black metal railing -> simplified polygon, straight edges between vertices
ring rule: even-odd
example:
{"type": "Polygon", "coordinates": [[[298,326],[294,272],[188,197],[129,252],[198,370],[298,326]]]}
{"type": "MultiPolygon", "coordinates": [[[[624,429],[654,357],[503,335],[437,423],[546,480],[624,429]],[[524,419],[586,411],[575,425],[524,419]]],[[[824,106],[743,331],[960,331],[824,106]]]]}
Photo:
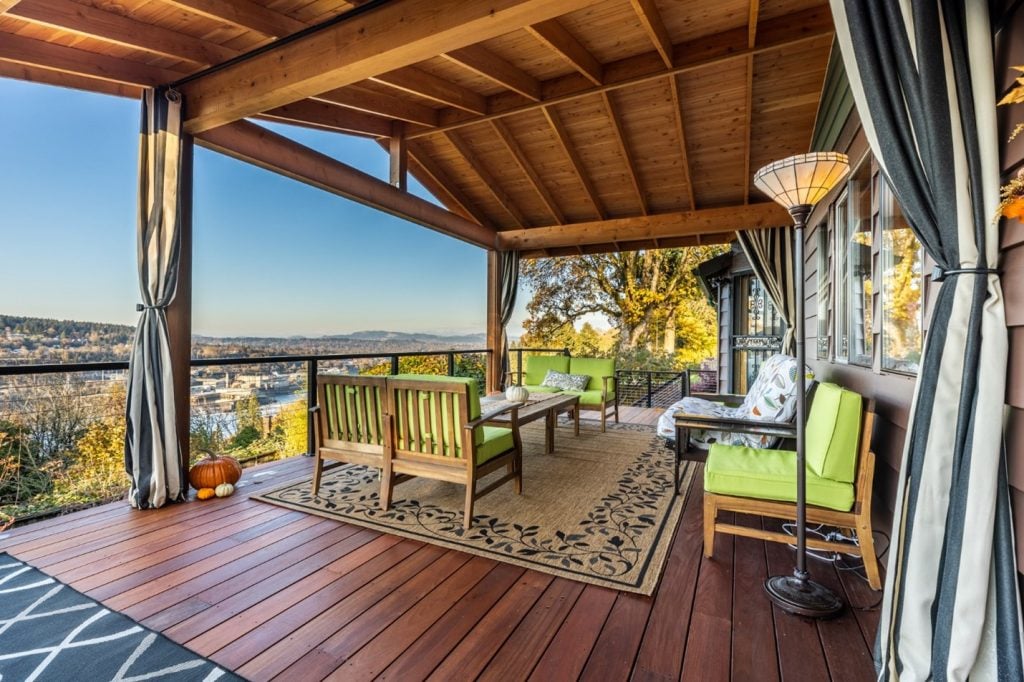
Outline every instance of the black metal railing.
{"type": "Polygon", "coordinates": [[[616,370],[616,402],[620,405],[647,407],[668,407],[682,398],[695,393],[709,393],[716,392],[717,382],[717,372],[713,370],[689,369],[683,371],[659,370],[616,370]]]}

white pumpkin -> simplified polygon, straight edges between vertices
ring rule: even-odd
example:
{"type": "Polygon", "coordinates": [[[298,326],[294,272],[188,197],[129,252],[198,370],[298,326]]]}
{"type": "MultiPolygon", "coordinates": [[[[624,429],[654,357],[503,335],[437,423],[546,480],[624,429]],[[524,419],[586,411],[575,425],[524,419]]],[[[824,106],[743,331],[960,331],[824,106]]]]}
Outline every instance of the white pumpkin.
{"type": "Polygon", "coordinates": [[[524,387],[519,385],[512,385],[507,388],[505,394],[508,401],[521,403],[526,402],[530,392],[524,387]]]}
{"type": "Polygon", "coordinates": [[[229,496],[233,493],[235,489],[233,485],[229,483],[222,483],[215,488],[215,493],[216,497],[221,498],[229,496]]]}

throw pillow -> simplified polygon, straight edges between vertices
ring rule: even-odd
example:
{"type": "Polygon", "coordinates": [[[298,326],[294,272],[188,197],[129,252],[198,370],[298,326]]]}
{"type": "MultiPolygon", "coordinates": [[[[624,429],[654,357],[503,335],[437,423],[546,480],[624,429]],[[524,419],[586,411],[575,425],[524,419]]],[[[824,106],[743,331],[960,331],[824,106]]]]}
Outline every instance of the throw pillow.
{"type": "Polygon", "coordinates": [[[563,390],[582,391],[586,389],[590,379],[589,375],[573,375],[553,370],[549,370],[540,386],[556,388],[563,390]]]}

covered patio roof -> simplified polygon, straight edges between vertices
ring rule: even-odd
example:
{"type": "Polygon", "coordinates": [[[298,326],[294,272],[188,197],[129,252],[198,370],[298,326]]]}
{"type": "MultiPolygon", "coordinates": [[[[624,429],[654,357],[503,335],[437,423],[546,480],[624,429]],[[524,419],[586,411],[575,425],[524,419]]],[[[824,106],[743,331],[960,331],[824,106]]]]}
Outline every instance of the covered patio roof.
{"type": "Polygon", "coordinates": [[[833,36],[832,18],[826,3],[802,0],[725,0],[716,3],[651,0],[504,0],[471,4],[456,0],[375,0],[361,4],[332,0],[124,0],[114,5],[63,0],[0,0],[0,75],[135,98],[144,87],[177,83],[188,103],[186,128],[202,144],[390,211],[488,249],[519,250],[527,257],[726,242],[735,230],[788,223],[786,212],[752,192],[752,169],[809,147],[833,36]],[[374,138],[392,153],[392,187],[282,137],[241,121],[245,118],[280,121],[374,138]],[[403,191],[406,168],[452,212],[436,211],[403,191]]]}

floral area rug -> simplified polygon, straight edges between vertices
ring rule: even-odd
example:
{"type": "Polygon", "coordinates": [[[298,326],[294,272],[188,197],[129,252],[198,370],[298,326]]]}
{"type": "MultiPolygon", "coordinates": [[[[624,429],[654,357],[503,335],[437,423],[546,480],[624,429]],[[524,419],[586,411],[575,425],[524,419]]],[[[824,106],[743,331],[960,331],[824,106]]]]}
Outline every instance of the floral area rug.
{"type": "MultiPolygon", "coordinates": [[[[657,585],[696,465],[688,463],[681,467],[682,492],[676,496],[673,481],[673,454],[650,426],[609,423],[607,433],[601,433],[596,422],[583,420],[579,437],[574,437],[571,426],[563,421],[556,430],[554,454],[545,454],[543,421],[530,424],[521,429],[524,450],[523,495],[516,495],[510,482],[476,501],[473,528],[463,531],[464,486],[418,478],[396,485],[393,506],[387,513],[379,509],[379,471],[356,465],[344,465],[324,473],[319,497],[313,498],[309,479],[276,488],[254,498],[262,501],[471,553],[578,581],[649,595],[657,585]]],[[[478,481],[479,488],[504,473],[504,469],[478,481]]]]}

